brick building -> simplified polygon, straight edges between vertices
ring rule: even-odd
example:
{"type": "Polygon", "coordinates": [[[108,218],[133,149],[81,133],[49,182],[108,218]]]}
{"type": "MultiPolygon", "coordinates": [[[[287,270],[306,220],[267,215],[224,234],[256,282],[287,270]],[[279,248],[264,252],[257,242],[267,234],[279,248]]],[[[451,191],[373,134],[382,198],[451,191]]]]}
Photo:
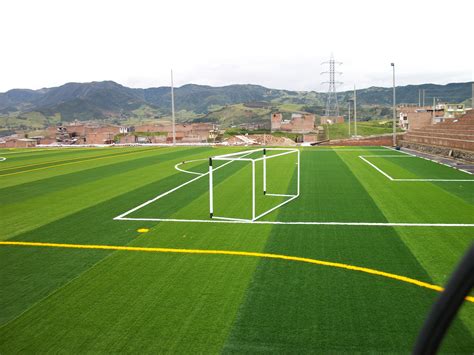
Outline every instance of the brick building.
{"type": "Polygon", "coordinates": [[[0,145],[0,148],[28,148],[35,147],[37,143],[38,142],[34,139],[23,138],[17,139],[19,138],[12,138],[14,139],[9,139],[0,145]]]}
{"type": "Polygon", "coordinates": [[[315,127],[315,115],[307,113],[299,114],[292,114],[291,120],[283,120],[283,115],[280,113],[273,113],[271,116],[271,131],[283,131],[295,133],[309,133],[314,131],[315,127]]]}
{"type": "MultiPolygon", "coordinates": [[[[216,125],[209,123],[193,123],[189,124],[175,124],[175,132],[176,142],[181,143],[199,143],[206,142],[213,137],[214,132],[217,130],[216,125]]],[[[144,125],[135,126],[135,133],[129,134],[141,139],[140,133],[165,133],[165,135],[153,135],[148,137],[146,141],[149,143],[173,143],[173,126],[170,124],[148,124],[144,125]]],[[[121,138],[120,142],[127,140],[121,138]]]]}
{"type": "Polygon", "coordinates": [[[398,108],[399,118],[399,126],[405,130],[416,129],[442,121],[444,116],[444,107],[440,105],[440,106],[435,107],[433,116],[433,107],[430,106],[426,107],[410,107],[410,106],[398,108]]]}

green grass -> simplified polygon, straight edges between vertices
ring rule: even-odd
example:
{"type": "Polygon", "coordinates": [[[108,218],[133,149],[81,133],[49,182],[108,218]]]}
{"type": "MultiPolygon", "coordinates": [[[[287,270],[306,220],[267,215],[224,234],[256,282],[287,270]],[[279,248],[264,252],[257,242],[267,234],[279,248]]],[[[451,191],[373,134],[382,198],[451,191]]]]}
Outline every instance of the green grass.
{"type": "MultiPolygon", "coordinates": [[[[374,120],[372,121],[365,121],[357,122],[357,136],[366,136],[388,134],[394,132],[390,121],[382,120],[374,120]]],[[[331,125],[329,125],[329,138],[333,140],[336,139],[344,139],[349,138],[349,127],[348,122],[344,122],[346,123],[342,123],[331,125]]],[[[354,135],[354,123],[355,122],[351,121],[351,135],[354,135]]],[[[397,132],[401,132],[401,130],[397,128],[397,132]]],[[[327,129],[328,125],[323,125],[327,129]]]]}
{"type": "MultiPolygon", "coordinates": [[[[104,250],[25,247],[0,245],[0,353],[39,352],[81,353],[88,352],[321,352],[409,352],[426,315],[437,296],[437,292],[383,277],[347,270],[290,261],[226,255],[197,255],[104,250]]],[[[154,222],[150,221],[113,221],[114,217],[197,176],[179,172],[173,168],[176,163],[232,152],[234,148],[127,148],[99,150],[0,150],[0,156],[8,157],[0,166],[0,240],[60,243],[263,252],[318,259],[365,267],[405,276],[443,286],[463,253],[474,240],[473,228],[318,225],[270,225],[154,222]],[[137,228],[150,228],[149,233],[139,234],[137,228]]],[[[262,218],[267,221],[300,221],[474,223],[474,182],[392,182],[357,156],[362,155],[393,155],[398,153],[364,148],[360,151],[342,148],[308,148],[301,152],[301,197],[262,218]]],[[[135,217],[208,219],[208,180],[204,177],[129,215],[135,217]]],[[[248,163],[232,163],[215,172],[216,211],[228,216],[247,217],[250,210],[250,168],[248,163]]],[[[465,174],[421,158],[367,158],[397,178],[458,178],[465,174]]],[[[466,302],[443,342],[442,352],[471,354],[474,347],[474,304],[466,302]]],[[[268,168],[273,172],[269,187],[275,191],[293,193],[296,181],[295,166],[290,155],[272,161],[268,168]]],[[[207,161],[181,164],[182,169],[198,172],[207,171],[207,161]]],[[[282,200],[257,195],[257,208],[263,210],[282,200]]],[[[261,166],[257,165],[257,190],[261,189],[261,166]]]]}

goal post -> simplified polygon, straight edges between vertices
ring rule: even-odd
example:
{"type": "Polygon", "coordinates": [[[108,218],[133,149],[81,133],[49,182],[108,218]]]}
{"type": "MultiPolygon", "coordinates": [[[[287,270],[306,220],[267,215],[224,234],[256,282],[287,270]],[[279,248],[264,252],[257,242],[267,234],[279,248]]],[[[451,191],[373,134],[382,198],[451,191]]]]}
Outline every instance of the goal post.
{"type": "Polygon", "coordinates": [[[257,220],[295,199],[300,196],[300,150],[291,148],[260,148],[252,150],[215,156],[209,158],[209,214],[211,219],[231,220],[238,221],[252,222],[257,220]],[[251,201],[251,219],[217,216],[214,210],[214,170],[213,161],[226,161],[226,163],[221,165],[219,168],[236,161],[250,162],[251,166],[251,188],[252,192],[251,201]],[[267,191],[267,162],[271,159],[275,159],[290,154],[296,154],[296,193],[292,194],[285,193],[271,192],[267,191]],[[262,184],[263,188],[263,195],[270,197],[280,197],[285,199],[280,203],[259,214],[256,213],[256,195],[257,191],[256,176],[256,162],[262,162],[263,168],[262,184]],[[255,158],[249,157],[249,155],[256,156],[255,158]],[[275,153],[269,155],[268,152],[275,153]]]}

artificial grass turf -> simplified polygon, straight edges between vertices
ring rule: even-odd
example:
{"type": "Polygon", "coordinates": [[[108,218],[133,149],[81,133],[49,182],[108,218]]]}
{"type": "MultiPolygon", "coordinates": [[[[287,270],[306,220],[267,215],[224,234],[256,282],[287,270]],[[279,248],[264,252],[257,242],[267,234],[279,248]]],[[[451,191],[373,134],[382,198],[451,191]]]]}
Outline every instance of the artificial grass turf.
{"type": "MultiPolygon", "coordinates": [[[[96,207],[91,209],[87,215],[82,212],[70,217],[65,220],[58,221],[58,223],[54,223],[50,226],[46,226],[45,230],[35,231],[30,235],[34,235],[34,238],[38,238],[43,241],[46,240],[53,241],[60,238],[64,239],[64,236],[51,236],[50,233],[58,227],[53,225],[58,224],[62,226],[66,226],[68,224],[73,224],[78,221],[86,219],[90,222],[92,226],[97,226],[94,220],[98,220],[99,216],[107,215],[107,213],[104,213],[96,207]]],[[[90,238],[96,241],[97,235],[102,235],[103,231],[104,232],[111,237],[110,238],[115,238],[115,244],[121,241],[119,239],[121,232],[114,233],[117,228],[114,229],[110,222],[114,223],[118,228],[120,224],[116,222],[111,221],[111,219],[106,222],[102,222],[102,227],[106,230],[95,230],[93,235],[87,235],[87,231],[82,231],[74,236],[74,243],[87,243],[93,241],[89,241],[89,237],[90,238]],[[111,230],[107,230],[107,226],[111,228],[111,230]]],[[[93,335],[89,334],[90,338],[88,342],[89,346],[87,349],[90,351],[93,350],[100,350],[100,344],[105,341],[116,344],[118,346],[120,342],[109,340],[111,339],[107,340],[106,334],[98,334],[97,335],[95,331],[93,335]]],[[[39,334],[34,327],[35,338],[40,343],[32,342],[26,342],[28,347],[23,350],[33,349],[30,344],[36,349],[40,348],[43,349],[43,346],[50,349],[51,343],[44,337],[49,336],[49,332],[43,335],[39,334]],[[39,344],[43,344],[42,346],[39,344]]],[[[243,282],[244,278],[239,276],[239,272],[235,272],[235,270],[228,270],[228,268],[225,272],[228,276],[228,277],[232,279],[227,286],[227,292],[234,294],[236,293],[235,289],[236,288],[232,286],[232,282],[236,282],[238,283],[243,282]]],[[[160,308],[160,313],[155,315],[157,319],[154,324],[159,328],[163,328],[162,332],[170,332],[170,329],[176,329],[176,327],[168,317],[165,323],[157,324],[155,323],[162,319],[166,310],[160,308]]],[[[60,342],[60,346],[57,348],[53,347],[52,349],[60,349],[65,350],[70,349],[71,351],[81,349],[74,346],[78,345],[72,341],[72,348],[70,348],[71,344],[70,340],[66,335],[62,339],[67,340],[67,344],[63,342],[60,342]]],[[[206,332],[202,333],[202,326],[201,329],[201,333],[198,332],[197,336],[200,334],[205,336],[210,341],[205,343],[206,347],[202,349],[206,349],[209,350],[209,346],[216,340],[215,335],[210,335],[211,333],[206,332]]],[[[155,347],[158,346],[162,350],[170,350],[167,346],[165,341],[162,337],[162,341],[156,342],[155,337],[150,338],[155,347]]],[[[181,350],[184,345],[190,346],[189,339],[184,342],[182,338],[178,337],[173,333],[171,333],[171,337],[175,338],[174,341],[181,344],[181,350]]],[[[120,213],[115,209],[120,208],[121,204],[117,201],[107,201],[111,203],[111,206],[116,207],[109,213],[113,213],[112,216],[120,213]]],[[[137,350],[141,347],[145,347],[146,339],[147,338],[143,336],[143,332],[141,337],[136,339],[139,343],[136,344],[137,350]]],[[[13,337],[13,343],[21,342],[21,339],[26,339],[22,336],[28,336],[28,331],[24,331],[18,338],[13,337]]],[[[104,276],[104,280],[99,283],[102,285],[107,285],[107,287],[103,290],[107,291],[111,287],[107,283],[109,276],[104,276]]],[[[101,322],[103,313],[95,309],[96,316],[96,320],[101,322]]],[[[229,325],[232,319],[225,311],[222,316],[229,325]]],[[[147,303],[141,303],[143,308],[142,312],[147,312],[151,306],[147,303]]],[[[156,282],[164,280],[161,278],[155,278],[155,284],[152,286],[156,286],[155,290],[160,290],[161,285],[156,285],[156,282]]],[[[100,257],[100,255],[94,255],[88,261],[89,267],[93,261],[100,257]]],[[[126,332],[130,331],[129,325],[126,321],[122,324],[127,328],[121,330],[122,332],[126,332]]],[[[141,191],[134,191],[134,193],[142,198],[147,192],[141,191]]],[[[147,186],[149,191],[158,191],[161,189],[155,185],[156,186],[150,187],[147,186]]],[[[202,279],[203,275],[199,278],[195,278],[198,286],[202,286],[202,279]]],[[[214,322],[212,323],[213,327],[217,327],[221,331],[223,331],[222,326],[214,322]]],[[[3,344],[3,348],[8,350],[11,343],[8,340],[7,343],[3,344]]],[[[110,304],[109,300],[103,299],[104,302],[102,306],[108,307],[110,304]]],[[[134,202],[126,198],[127,196],[120,196],[121,201],[134,202]]],[[[132,349],[135,347],[129,341],[126,345],[128,349],[132,349]]],[[[230,237],[229,241],[238,240],[238,238],[234,238],[228,233],[226,233],[228,237],[230,237]]],[[[257,261],[248,260],[247,264],[251,266],[255,264],[257,261]]],[[[159,295],[155,294],[153,298],[150,302],[155,302],[156,305],[156,300],[159,295]]],[[[71,322],[77,321],[78,316],[71,316],[71,322]]],[[[186,279],[186,286],[191,288],[190,280],[186,279]]],[[[236,263],[236,268],[242,268],[242,263],[238,262],[240,263],[236,263]]],[[[168,268],[167,270],[170,272],[176,272],[176,269],[168,268]]],[[[28,235],[25,235],[20,238],[22,240],[28,239],[28,235]]],[[[36,281],[39,283],[47,282],[48,281],[40,279],[36,281]]],[[[76,322],[73,328],[77,328],[82,329],[76,322]]],[[[132,317],[136,317],[140,312],[132,313],[132,317]]],[[[207,317],[205,325],[209,326],[209,317],[207,317]]],[[[156,336],[157,327],[149,329],[155,331],[154,335],[156,336]]],[[[141,276],[140,270],[136,270],[132,272],[137,273],[141,276]]],[[[165,296],[164,300],[167,301],[173,299],[165,296]]],[[[102,240],[103,243],[112,242],[110,240],[102,240]]],[[[181,314],[177,321],[182,321],[182,314],[178,313],[181,314]]],[[[194,348],[196,347],[196,340],[191,346],[194,348]]],[[[70,331],[71,327],[64,328],[61,326],[62,329],[65,329],[70,331]]],[[[12,338],[8,333],[4,338],[12,338]]],[[[142,256],[137,256],[138,260],[142,260],[142,256]]],[[[191,302],[197,298],[192,298],[194,299],[188,300],[188,303],[191,302]]],[[[197,269],[196,272],[202,273],[202,270],[197,269]]],[[[161,308],[163,306],[163,301],[159,303],[161,308]]],[[[127,264],[127,268],[132,268],[134,267],[127,264]]],[[[111,271],[107,269],[104,274],[106,274],[111,271]]],[[[239,230],[236,230],[235,233],[240,234],[239,230]]],[[[157,266],[154,270],[161,270],[157,266]]],[[[172,288],[175,286],[172,284],[168,286],[172,288]]],[[[17,292],[11,291],[10,294],[14,294],[17,292]]],[[[228,298],[219,298],[224,301],[228,298]]],[[[168,314],[169,312],[173,313],[173,310],[168,310],[168,314]]],[[[176,183],[176,179],[174,177],[173,182],[176,183]]],[[[91,296],[95,298],[94,294],[92,292],[91,296]]],[[[219,306],[219,310],[222,311],[222,307],[219,306]]],[[[103,209],[107,207],[104,203],[103,209]]],[[[174,263],[172,267],[177,267],[174,263]]],[[[210,275],[205,275],[206,279],[210,275]]],[[[205,310],[206,314],[210,310],[205,310]]],[[[78,338],[81,334],[76,334],[78,338]]],[[[213,271],[216,267],[212,266],[213,271]]],[[[235,262],[230,260],[231,264],[235,262]]],[[[112,271],[115,275],[116,272],[117,271],[112,271]]],[[[153,275],[156,276],[156,273],[153,272],[153,275]]],[[[202,315],[199,315],[199,318],[202,318],[202,315]]],[[[81,336],[87,337],[87,334],[81,336]]],[[[23,328],[23,326],[21,325],[18,327],[23,328]]],[[[161,271],[161,275],[165,274],[161,271]]],[[[181,303],[181,307],[185,308],[181,303]]],[[[16,324],[15,320],[12,324],[16,324]]],[[[164,182],[161,179],[160,183],[164,182]]],[[[66,266],[63,263],[62,267],[66,266]]],[[[49,318],[51,322],[51,317],[46,317],[49,318]]],[[[173,341],[168,339],[168,342],[173,341]]],[[[106,347],[110,350],[112,348],[106,347]]],[[[18,299],[14,302],[17,303],[18,299]]],[[[167,190],[170,187],[166,187],[167,190]]],[[[71,260],[68,257],[67,260],[71,260]]],[[[190,264],[188,267],[192,267],[190,264]]],[[[252,273],[248,273],[249,276],[252,273]]],[[[42,275],[38,275],[39,278],[42,275]]],[[[48,300],[44,301],[48,303],[48,300]]],[[[81,327],[84,327],[83,323],[81,327]]],[[[166,302],[164,304],[166,307],[166,302]]],[[[198,191],[195,193],[199,193],[198,191]]],[[[130,234],[130,230],[128,234],[130,234]]],[[[11,327],[15,328],[14,326],[11,327]]]]}
{"type": "Polygon", "coordinates": [[[416,157],[398,153],[390,156],[384,157],[385,154],[375,156],[371,156],[372,154],[363,155],[365,159],[374,164],[395,179],[466,179],[474,181],[474,177],[471,175],[444,165],[435,163],[427,160],[416,157]]]}
{"type": "MultiPolygon", "coordinates": [[[[223,166],[216,164],[217,169],[213,172],[214,215],[235,218],[252,219],[252,164],[247,161],[235,161],[223,166]]],[[[164,218],[169,215],[168,211],[176,210],[177,214],[173,214],[173,218],[186,219],[209,219],[209,182],[208,177],[204,176],[172,193],[126,216],[136,218],[164,218]]],[[[268,182],[267,187],[268,193],[286,193],[292,177],[296,170],[296,155],[288,155],[268,160],[267,165],[268,182]]],[[[263,166],[261,161],[255,163],[256,201],[256,216],[288,199],[287,197],[272,196],[263,194],[263,166]]],[[[208,166],[208,162],[193,166],[193,171],[203,171],[203,165],[208,166]]],[[[293,181],[288,193],[296,194],[296,181],[293,181]]],[[[196,176],[192,176],[188,179],[196,179],[196,176]]],[[[254,154],[248,157],[256,157],[254,154]]]]}
{"type": "Polygon", "coordinates": [[[156,255],[135,253],[116,253],[86,273],[81,278],[62,289],[4,329],[0,329],[0,349],[6,352],[16,351],[89,352],[219,352],[232,320],[256,261],[252,259],[242,260],[220,256],[205,258],[197,256],[156,255]]]}
{"type": "MultiPolygon", "coordinates": [[[[168,150],[163,150],[152,152],[146,152],[132,160],[113,162],[108,160],[106,165],[96,167],[90,166],[85,170],[49,177],[43,173],[44,179],[29,182],[0,190],[1,212],[5,218],[0,220],[1,240],[13,235],[18,234],[35,226],[39,226],[63,216],[93,205],[99,202],[157,180],[171,174],[176,174],[174,169],[163,169],[164,166],[168,167],[168,161],[178,159],[187,154],[187,150],[172,151],[168,150]],[[43,213],[37,214],[37,208],[45,207],[43,213]]],[[[186,180],[185,174],[177,174],[177,182],[186,180]]],[[[206,154],[204,150],[197,150],[195,154],[206,154]]]]}
{"type": "Polygon", "coordinates": [[[124,153],[130,153],[117,156],[106,156],[84,162],[74,162],[70,164],[61,165],[57,164],[39,168],[35,170],[21,171],[12,175],[6,175],[0,176],[2,188],[13,186],[24,183],[67,174],[105,165],[114,164],[120,161],[131,161],[141,156],[159,154],[166,151],[168,148],[149,148],[144,150],[138,149],[134,151],[127,151],[124,153]]]}
{"type": "Polygon", "coordinates": [[[29,151],[4,156],[8,159],[0,163],[0,171],[26,165],[39,165],[51,161],[62,161],[68,159],[73,159],[79,157],[98,156],[102,154],[131,151],[136,148],[119,148],[121,149],[113,148],[71,148],[67,149],[59,149],[41,150],[36,153],[36,149],[30,149],[29,151]]]}
{"type": "MultiPolygon", "coordinates": [[[[313,350],[338,351],[410,351],[418,331],[434,297],[428,297],[415,290],[402,290],[403,285],[390,285],[383,280],[375,280],[359,275],[350,275],[333,270],[321,272],[317,269],[277,264],[272,261],[261,260],[226,345],[226,351],[249,351],[304,352],[313,350]],[[411,302],[400,302],[401,298],[411,302]]],[[[367,266],[426,280],[431,280],[393,228],[354,227],[274,226],[264,252],[297,255],[358,265],[362,263],[367,266]]],[[[324,178],[324,160],[308,171],[308,162],[303,159],[306,173],[302,175],[302,186],[307,186],[312,181],[314,194],[335,190],[338,186],[344,186],[354,193],[345,197],[354,214],[360,217],[376,217],[383,221],[384,216],[355,177],[348,172],[330,180],[324,178]],[[351,196],[360,196],[352,201],[351,196]]],[[[445,346],[445,350],[467,352],[473,345],[470,332],[458,321],[445,346]]],[[[278,220],[291,220],[297,212],[287,206],[279,210],[278,220]]],[[[316,210],[316,199],[307,199],[303,204],[310,210],[316,210]]],[[[326,159],[336,165],[337,157],[334,153],[327,153],[320,159],[326,159]]]]}
{"type": "MultiPolygon", "coordinates": [[[[196,256],[97,251],[44,250],[1,246],[2,273],[12,276],[4,279],[6,288],[1,298],[18,307],[10,310],[10,320],[35,302],[39,302],[27,312],[0,329],[0,352],[43,350],[70,352],[87,351],[193,351],[219,352],[227,339],[226,350],[260,350],[271,349],[308,351],[318,349],[391,351],[410,350],[410,342],[436,293],[410,285],[353,272],[296,263],[227,256],[196,256]],[[252,322],[239,328],[246,315],[262,315],[267,318],[255,317],[262,327],[254,327],[252,322]],[[59,290],[44,300],[53,290],[59,290]]],[[[134,245],[233,250],[268,251],[351,263],[430,281],[426,268],[417,255],[400,239],[398,230],[384,227],[210,225],[112,221],[111,218],[190,178],[173,170],[175,156],[170,156],[160,164],[154,177],[152,168],[141,167],[134,173],[132,158],[120,165],[124,170],[115,179],[108,169],[104,178],[95,182],[91,175],[82,188],[95,186],[92,192],[100,203],[94,204],[93,197],[77,211],[59,219],[61,209],[56,210],[56,219],[44,226],[18,236],[16,240],[122,245],[130,242],[134,245]],[[151,232],[136,239],[136,229],[143,226],[152,227],[151,232]],[[111,185],[100,198],[100,186],[111,185]]],[[[375,190],[383,185],[383,179],[373,181],[368,169],[358,176],[363,166],[350,166],[351,152],[314,154],[312,150],[302,153],[302,196],[267,219],[310,218],[347,218],[357,212],[358,218],[389,219],[377,201],[400,192],[392,186],[374,197],[368,186],[375,190]]],[[[462,352],[469,346],[472,336],[463,324],[458,322],[451,333],[446,350],[462,352]]],[[[165,214],[176,217],[186,209],[188,214],[206,199],[206,189],[197,188],[190,197],[189,205],[177,204],[165,214]]],[[[451,255],[445,265],[453,263],[464,245],[454,243],[450,247],[451,255]]],[[[408,229],[410,241],[433,232],[422,229],[408,229]]],[[[179,160],[201,155],[192,149],[175,158],[179,160]]],[[[450,235],[468,240],[466,228],[450,235]]],[[[446,190],[433,188],[432,193],[445,198],[446,190]]],[[[241,171],[230,167],[226,180],[241,171]]],[[[433,239],[433,251],[446,246],[433,239]]],[[[232,208],[239,210],[241,204],[236,202],[232,208]]],[[[433,263],[425,255],[424,262],[433,263]]],[[[412,189],[406,195],[417,194],[412,189]]],[[[48,181],[46,172],[42,181],[48,181]]]]}
{"type": "Polygon", "coordinates": [[[85,154],[81,154],[81,156],[72,157],[64,158],[65,159],[50,160],[39,163],[20,165],[7,168],[0,170],[0,176],[6,176],[17,175],[23,173],[47,169],[62,166],[74,164],[86,163],[91,161],[114,158],[131,154],[136,154],[145,151],[150,151],[149,147],[144,149],[138,149],[125,151],[105,152],[107,153],[102,152],[99,154],[89,156],[85,154]]]}
{"type": "MultiPolygon", "coordinates": [[[[98,187],[94,190],[87,184],[75,188],[89,190],[88,201],[95,201],[93,205],[87,208],[82,200],[82,209],[63,218],[57,219],[65,208],[62,204],[57,204],[52,212],[55,220],[43,226],[17,236],[14,240],[53,242],[66,242],[84,244],[127,244],[136,233],[135,230],[147,222],[133,222],[125,224],[113,221],[114,217],[126,210],[137,205],[163,191],[169,190],[177,184],[184,182],[190,179],[184,174],[179,174],[173,169],[160,169],[160,165],[150,166],[150,158],[143,158],[148,167],[140,170],[135,170],[142,165],[141,159],[132,162],[125,166],[108,166],[83,172],[88,174],[92,173],[103,178],[93,183],[98,187]],[[121,167],[125,167],[125,173],[133,176],[135,180],[127,180],[123,174],[104,178],[104,169],[119,173],[121,167]],[[102,197],[104,190],[106,194],[102,197]]],[[[76,269],[78,274],[96,262],[98,258],[109,253],[91,253],[91,258],[75,265],[73,260],[57,260],[59,269],[54,269],[53,264],[48,272],[59,275],[50,279],[42,274],[41,264],[45,259],[40,257],[37,263],[31,260],[31,256],[22,258],[16,253],[7,252],[2,259],[2,269],[5,275],[10,275],[14,278],[24,277],[28,283],[32,281],[35,283],[27,293],[20,293],[23,286],[21,282],[16,283],[7,276],[1,281],[5,281],[2,298],[15,309],[22,309],[32,304],[59,285],[66,282],[71,278],[70,269],[62,275],[61,271],[64,267],[76,269]],[[28,264],[19,268],[26,273],[21,275],[17,268],[23,262],[28,264]],[[30,276],[31,270],[30,263],[36,271],[32,280],[30,276]]],[[[179,150],[153,158],[168,163],[182,157],[183,151],[179,150]]],[[[70,184],[79,183],[84,176],[80,172],[69,176],[62,176],[70,184]]],[[[27,216],[28,209],[19,209],[12,205],[13,212],[18,213],[18,221],[24,221],[27,216]]],[[[72,193],[68,188],[55,193],[61,193],[58,199],[65,199],[72,193]]],[[[170,205],[170,209],[163,212],[165,216],[170,214],[179,209],[182,205],[170,205]]],[[[5,224],[4,228],[10,227],[14,217],[4,220],[5,224]]],[[[207,154],[205,149],[198,149],[199,154],[207,154]]],[[[197,190],[193,192],[197,197],[202,191],[197,190]]],[[[49,186],[58,186],[55,181],[49,186]]],[[[24,251],[19,251],[20,255],[24,255],[24,251]]],[[[35,217],[35,209],[31,218],[35,217]]],[[[44,218],[44,213],[38,217],[44,218]]],[[[32,220],[26,220],[31,224],[32,220]]],[[[47,198],[52,199],[50,194],[47,198]]]]}
{"type": "MultiPolygon", "coordinates": [[[[386,217],[389,222],[436,223],[474,223],[474,206],[467,201],[433,183],[424,181],[406,182],[391,181],[360,159],[357,158],[359,152],[349,152],[345,153],[337,153],[353,172],[356,178],[361,182],[368,193],[386,217]]],[[[453,182],[453,184],[461,184],[470,190],[474,189],[474,182],[453,182]]],[[[405,176],[412,173],[404,169],[402,165],[397,165],[398,174],[405,176]]],[[[395,159],[389,162],[393,165],[398,163],[403,164],[404,159],[395,159]]],[[[431,163],[443,169],[447,167],[435,163],[431,163]]],[[[454,171],[458,174],[464,173],[454,171]]]]}

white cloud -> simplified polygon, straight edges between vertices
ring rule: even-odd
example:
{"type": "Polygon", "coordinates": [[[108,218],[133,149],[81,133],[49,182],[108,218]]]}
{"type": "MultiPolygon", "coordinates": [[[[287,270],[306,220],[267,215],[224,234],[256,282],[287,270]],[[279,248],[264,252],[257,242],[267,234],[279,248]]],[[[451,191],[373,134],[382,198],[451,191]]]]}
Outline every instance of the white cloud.
{"type": "Polygon", "coordinates": [[[392,85],[390,62],[396,62],[398,83],[405,84],[429,82],[442,83],[473,80],[474,50],[472,46],[471,16],[474,6],[472,0],[451,0],[449,6],[442,0],[401,1],[391,2],[365,0],[355,1],[321,2],[297,0],[289,1],[198,1],[96,0],[68,1],[2,0],[0,4],[2,43],[3,50],[0,59],[0,92],[16,87],[36,88],[59,85],[69,81],[114,80],[125,85],[144,87],[169,85],[169,68],[174,67],[177,86],[188,83],[219,85],[235,83],[253,83],[272,87],[299,90],[324,90],[321,63],[333,52],[336,58],[344,63],[341,89],[351,88],[355,82],[359,87],[392,85]]]}

